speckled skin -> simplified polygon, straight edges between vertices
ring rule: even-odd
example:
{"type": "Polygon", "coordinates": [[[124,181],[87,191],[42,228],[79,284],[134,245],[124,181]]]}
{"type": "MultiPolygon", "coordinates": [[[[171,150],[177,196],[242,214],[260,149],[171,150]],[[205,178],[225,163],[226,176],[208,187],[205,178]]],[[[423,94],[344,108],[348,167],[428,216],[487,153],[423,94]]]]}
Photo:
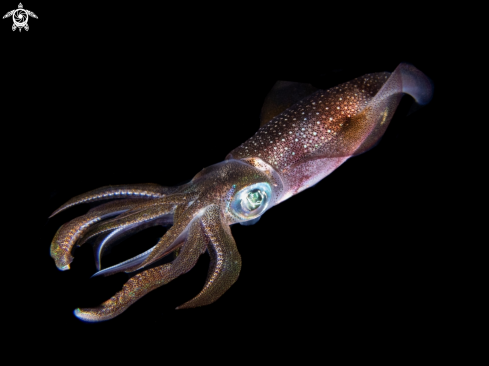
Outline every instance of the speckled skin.
{"type": "Polygon", "coordinates": [[[147,184],[139,184],[125,185],[107,186],[96,189],[81,195],[79,195],[71,199],[51,214],[51,217],[70,207],[83,203],[94,202],[107,199],[126,198],[159,198],[163,197],[173,189],[150,183],[147,184]]]}
{"type": "MultiPolygon", "coordinates": [[[[102,205],[90,210],[85,214],[61,226],[53,239],[50,252],[51,256],[55,261],[56,266],[61,270],[66,270],[70,268],[69,266],[73,259],[71,252],[75,244],[89,229],[94,224],[102,220],[122,213],[139,204],[147,200],[141,199],[126,199],[116,202],[110,202],[102,205]]],[[[78,242],[79,247],[82,243],[78,242]]]]}
{"type": "Polygon", "coordinates": [[[328,90],[312,92],[311,88],[301,89],[309,95],[286,109],[278,105],[269,105],[262,115],[268,117],[255,135],[228,154],[225,161],[204,169],[185,185],[171,188],[152,184],[106,187],[75,197],[57,210],[53,215],[76,204],[100,199],[142,197],[121,200],[100,206],[62,226],[56,235],[51,246],[51,252],[59,269],[68,269],[72,259],[70,252],[75,243],[81,244],[98,235],[98,265],[105,246],[130,232],[152,225],[174,224],[153,248],[123,263],[100,271],[95,275],[108,275],[121,271],[130,272],[144,268],[173,252],[180,251],[174,262],[145,270],[132,277],[116,295],[97,307],[75,310],[75,315],[85,321],[103,321],[117,316],[145,294],[170,281],[194,266],[200,254],[207,250],[211,258],[210,271],[204,288],[195,298],[182,305],[179,309],[207,305],[217,300],[237,279],[241,266],[241,260],[229,226],[236,223],[255,222],[268,209],[316,183],[329,174],[350,157],[365,152],[375,144],[385,131],[403,94],[410,93],[420,105],[428,103],[432,94],[432,85],[428,78],[411,65],[400,64],[393,73],[376,73],[366,75],[328,90]],[[103,220],[116,215],[112,220],[103,220]]]}
{"type": "Polygon", "coordinates": [[[260,158],[272,166],[282,178],[286,191],[280,202],[315,184],[329,174],[350,157],[371,149],[384,133],[404,93],[403,82],[410,86],[409,91],[420,104],[426,104],[431,97],[432,87],[428,78],[411,65],[401,64],[392,74],[387,72],[368,74],[325,91],[319,90],[305,98],[272,119],[258,130],[255,135],[230,153],[226,158],[239,159],[260,158]]]}

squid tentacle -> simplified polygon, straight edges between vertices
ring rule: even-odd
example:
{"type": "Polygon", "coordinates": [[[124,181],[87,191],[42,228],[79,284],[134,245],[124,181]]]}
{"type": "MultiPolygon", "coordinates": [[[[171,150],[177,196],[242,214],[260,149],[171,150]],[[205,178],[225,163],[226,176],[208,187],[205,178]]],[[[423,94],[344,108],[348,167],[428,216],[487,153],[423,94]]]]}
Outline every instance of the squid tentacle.
{"type": "Polygon", "coordinates": [[[126,282],[121,291],[117,292],[114,296],[97,307],[92,308],[76,309],[74,313],[79,319],[90,322],[94,322],[108,320],[120,314],[142,297],[157,288],[168,283],[177,277],[189,271],[196,263],[200,255],[205,252],[207,243],[206,237],[203,233],[199,220],[195,220],[190,226],[188,238],[183,245],[180,254],[173,262],[149,269],[137,274],[126,282]]]}
{"type": "Polygon", "coordinates": [[[101,271],[101,259],[104,253],[116,243],[130,236],[147,228],[157,226],[167,226],[173,224],[173,219],[171,213],[158,219],[154,220],[141,224],[137,223],[125,226],[120,227],[99,237],[94,245],[95,262],[97,270],[101,271]]]}
{"type": "MultiPolygon", "coordinates": [[[[94,276],[105,276],[124,271],[127,273],[135,271],[144,267],[164,257],[170,253],[179,250],[188,233],[188,229],[195,218],[197,210],[190,205],[191,209],[187,210],[185,205],[179,205],[172,210],[174,216],[173,223],[178,218],[177,230],[174,226],[168,230],[156,245],[144,252],[134,257],[103,270],[100,269],[100,260],[105,244],[106,237],[110,246],[112,240],[117,241],[119,235],[124,236],[124,231],[118,232],[118,230],[127,228],[130,232],[139,231],[147,227],[155,225],[168,223],[170,219],[170,214],[162,216],[144,223],[138,222],[131,223],[126,226],[116,224],[121,222],[112,221],[109,225],[114,223],[115,228],[107,228],[103,226],[97,229],[97,233],[93,232],[91,237],[99,234],[106,229],[110,232],[99,241],[95,246],[95,253],[97,269],[99,270],[94,276]],[[147,265],[146,262],[155,249],[164,241],[165,238],[167,241],[164,248],[150,258],[151,260],[147,265]],[[186,215],[187,221],[179,219],[184,215],[186,215]],[[114,233],[114,238],[112,239],[111,233],[114,233]]],[[[122,219],[127,219],[127,215],[122,219]]],[[[112,220],[118,220],[118,216],[116,218],[112,220]]]]}
{"type": "Polygon", "coordinates": [[[138,268],[144,261],[149,255],[154,248],[154,246],[146,251],[138,255],[127,260],[107,268],[99,271],[95,273],[92,277],[104,276],[108,276],[116,273],[123,272],[129,273],[134,271],[138,269],[138,268]]]}
{"type": "Polygon", "coordinates": [[[88,192],[74,197],[68,201],[52,213],[49,217],[50,218],[63,211],[69,208],[82,203],[92,202],[109,199],[128,198],[145,198],[149,199],[162,197],[173,192],[175,188],[165,187],[152,183],[146,184],[135,184],[123,185],[105,186],[88,192]]]}
{"type": "Polygon", "coordinates": [[[167,215],[171,215],[175,206],[170,204],[162,204],[142,210],[139,210],[130,215],[119,218],[116,217],[116,221],[102,222],[96,226],[95,226],[84,236],[79,245],[82,245],[91,239],[101,234],[109,232],[121,228],[125,228],[129,226],[143,224],[153,221],[167,215]]]}
{"type": "MultiPolygon", "coordinates": [[[[144,252],[123,262],[119,263],[115,265],[99,271],[91,277],[101,276],[99,275],[106,276],[121,272],[125,272],[128,273],[136,271],[144,267],[142,265],[152,252],[156,246],[156,245],[144,252]]],[[[177,237],[179,238],[172,244],[172,249],[167,252],[163,252],[156,256],[152,262],[156,262],[172,252],[175,253],[175,258],[177,257],[179,252],[182,245],[186,239],[181,237],[177,237]]],[[[186,231],[184,234],[186,238],[186,231]]]]}
{"type": "Polygon", "coordinates": [[[153,248],[150,254],[140,266],[139,268],[143,268],[172,252],[176,247],[185,231],[188,228],[192,221],[196,219],[200,212],[202,212],[208,204],[206,197],[200,197],[193,202],[189,207],[182,212],[179,210],[178,221],[174,219],[174,224],[165,234],[153,248]]]}
{"type": "Polygon", "coordinates": [[[135,224],[141,224],[159,218],[160,216],[172,214],[176,206],[185,199],[185,195],[175,194],[163,198],[150,201],[146,200],[135,206],[131,209],[112,219],[99,223],[91,228],[81,240],[78,245],[80,246],[96,236],[109,231],[135,224]]]}
{"type": "Polygon", "coordinates": [[[50,255],[55,261],[57,268],[61,270],[68,270],[73,259],[71,252],[77,240],[83,237],[92,226],[102,220],[122,213],[129,210],[134,207],[139,203],[147,200],[144,199],[127,199],[114,202],[109,202],[89,210],[86,214],[76,218],[61,226],[56,233],[51,244],[50,251],[50,255]]]}
{"type": "Polygon", "coordinates": [[[209,240],[208,246],[208,251],[211,257],[211,261],[207,279],[203,289],[196,297],[177,308],[180,309],[192,308],[211,304],[221,297],[236,281],[239,275],[241,267],[241,257],[239,253],[234,239],[231,233],[230,227],[222,221],[220,210],[217,205],[212,205],[205,210],[201,218],[202,225],[204,233],[209,240]]]}

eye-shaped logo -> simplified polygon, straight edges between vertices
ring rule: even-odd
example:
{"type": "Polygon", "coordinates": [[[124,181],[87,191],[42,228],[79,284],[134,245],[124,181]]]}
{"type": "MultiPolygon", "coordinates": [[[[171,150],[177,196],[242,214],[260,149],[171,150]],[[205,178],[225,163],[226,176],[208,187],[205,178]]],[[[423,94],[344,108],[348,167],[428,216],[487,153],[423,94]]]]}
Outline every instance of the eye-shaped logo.
{"type": "Polygon", "coordinates": [[[14,25],[13,23],[12,30],[14,31],[18,28],[20,32],[23,27],[27,32],[29,29],[29,27],[27,23],[30,16],[37,19],[38,17],[32,12],[23,8],[23,4],[19,3],[18,8],[9,12],[5,15],[4,15],[3,19],[12,16],[14,25]]]}

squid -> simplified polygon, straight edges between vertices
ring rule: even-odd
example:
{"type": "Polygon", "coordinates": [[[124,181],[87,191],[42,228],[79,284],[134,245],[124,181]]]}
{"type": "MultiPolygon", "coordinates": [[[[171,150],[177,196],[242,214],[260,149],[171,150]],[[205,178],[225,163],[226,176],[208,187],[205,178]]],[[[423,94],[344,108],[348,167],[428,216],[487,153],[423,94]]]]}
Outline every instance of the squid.
{"type": "Polygon", "coordinates": [[[351,157],[361,154],[374,147],[384,133],[403,95],[410,94],[418,105],[425,105],[432,99],[433,85],[430,79],[411,64],[402,63],[392,72],[370,73],[327,90],[317,89],[308,84],[280,81],[272,88],[263,105],[259,130],[249,139],[229,153],[223,161],[203,169],[188,183],[174,187],[166,187],[155,184],[139,184],[106,186],[72,198],[53,213],[51,217],[73,206],[87,202],[107,201],[60,227],[51,243],[50,254],[59,270],[68,270],[74,258],[71,253],[74,247],[93,240],[97,271],[94,276],[105,276],[120,272],[135,273],[113,297],[93,308],[79,308],[74,311],[75,316],[84,321],[97,322],[111,319],[122,313],[143,296],[192,269],[202,253],[208,252],[211,259],[207,279],[201,293],[176,309],[194,308],[214,303],[237,281],[241,267],[241,258],[230,229],[232,224],[253,225],[266,211],[320,181],[351,157]],[[157,225],[170,227],[152,248],[124,262],[102,269],[102,258],[105,251],[117,242],[146,228],[157,225]],[[157,263],[170,254],[172,261],[162,264],[157,263]]]}

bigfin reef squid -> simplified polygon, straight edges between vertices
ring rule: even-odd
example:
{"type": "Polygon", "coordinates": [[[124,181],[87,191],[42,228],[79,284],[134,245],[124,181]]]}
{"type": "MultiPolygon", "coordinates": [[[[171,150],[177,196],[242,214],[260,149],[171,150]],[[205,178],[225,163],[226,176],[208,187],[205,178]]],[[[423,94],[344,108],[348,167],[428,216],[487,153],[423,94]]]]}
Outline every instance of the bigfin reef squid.
{"type": "Polygon", "coordinates": [[[106,200],[113,200],[96,207],[60,227],[51,243],[50,254],[59,270],[68,270],[73,259],[71,253],[73,248],[93,239],[97,272],[95,276],[105,276],[120,272],[139,272],[126,282],[120,291],[97,307],[75,309],[74,314],[83,321],[96,322],[114,318],[146,294],[182,275],[194,267],[200,255],[207,251],[211,259],[207,280],[200,293],[176,309],[191,308],[211,304],[224,294],[237,280],[241,267],[241,258],[229,226],[238,223],[245,225],[255,224],[266,211],[323,179],[351,157],[364,153],[374,146],[383,135],[403,95],[410,94],[419,106],[427,104],[432,99],[433,87],[431,80],[411,64],[402,63],[392,72],[370,73],[327,90],[316,89],[310,84],[281,81],[277,82],[268,95],[262,108],[260,129],[252,137],[229,153],[223,161],[203,169],[188,183],[174,187],[166,187],[155,184],[139,184],[106,186],[72,198],[54,212],[50,217],[77,204],[106,200]],[[158,225],[171,226],[152,248],[128,260],[105,269],[101,269],[101,258],[107,249],[123,238],[149,227],[158,225]],[[157,266],[151,265],[170,254],[174,255],[173,261],[157,266]]]}

